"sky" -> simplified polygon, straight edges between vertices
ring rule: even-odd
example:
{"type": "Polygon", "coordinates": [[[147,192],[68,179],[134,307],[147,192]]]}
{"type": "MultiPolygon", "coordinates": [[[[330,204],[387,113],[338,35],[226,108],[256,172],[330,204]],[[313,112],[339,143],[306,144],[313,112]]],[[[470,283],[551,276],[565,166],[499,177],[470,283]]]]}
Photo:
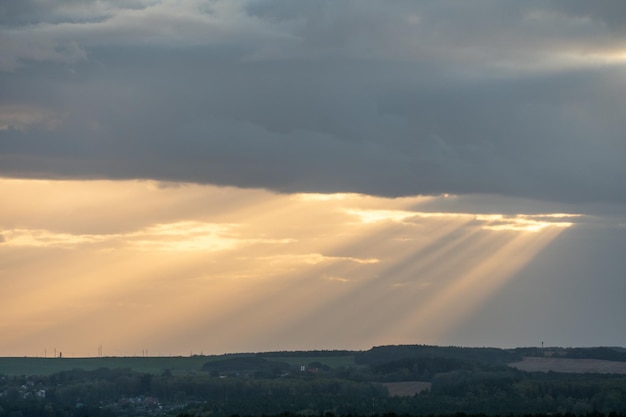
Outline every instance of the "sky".
{"type": "Polygon", "coordinates": [[[626,3],[620,0],[474,1],[274,0],[9,0],[0,7],[0,356],[167,355],[317,349],[364,349],[383,344],[429,344],[471,346],[625,346],[626,277],[626,3]]]}

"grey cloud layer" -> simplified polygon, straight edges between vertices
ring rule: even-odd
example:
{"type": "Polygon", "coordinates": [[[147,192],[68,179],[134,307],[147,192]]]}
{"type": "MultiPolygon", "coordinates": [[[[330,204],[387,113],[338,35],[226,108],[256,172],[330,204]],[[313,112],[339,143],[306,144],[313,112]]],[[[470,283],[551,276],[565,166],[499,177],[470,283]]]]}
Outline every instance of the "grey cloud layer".
{"type": "Polygon", "coordinates": [[[0,68],[0,175],[135,178],[193,181],[290,191],[349,191],[392,196],[447,193],[488,193],[565,202],[626,202],[626,121],[622,115],[626,105],[626,36],[626,11],[622,2],[533,2],[479,1],[469,2],[289,1],[83,2],[77,9],[69,2],[21,2],[0,8],[2,58],[0,68]]]}

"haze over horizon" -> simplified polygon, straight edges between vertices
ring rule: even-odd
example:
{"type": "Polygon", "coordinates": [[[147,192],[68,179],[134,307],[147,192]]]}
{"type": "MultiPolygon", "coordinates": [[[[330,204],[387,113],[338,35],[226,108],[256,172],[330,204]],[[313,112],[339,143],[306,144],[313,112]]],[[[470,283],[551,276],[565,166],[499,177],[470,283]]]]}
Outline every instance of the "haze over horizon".
{"type": "Polygon", "coordinates": [[[0,6],[0,356],[50,356],[54,348],[68,356],[96,356],[101,345],[105,355],[153,355],[323,349],[365,350],[375,345],[407,343],[470,346],[626,346],[623,318],[626,314],[626,69],[626,1],[411,1],[203,0],[47,1],[25,0],[0,6]]]}

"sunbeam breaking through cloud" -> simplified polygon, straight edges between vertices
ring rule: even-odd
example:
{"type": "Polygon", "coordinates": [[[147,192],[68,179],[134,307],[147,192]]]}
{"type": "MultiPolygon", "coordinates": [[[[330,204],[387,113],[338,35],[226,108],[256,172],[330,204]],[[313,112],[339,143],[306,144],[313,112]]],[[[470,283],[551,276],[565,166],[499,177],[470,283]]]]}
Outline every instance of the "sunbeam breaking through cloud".
{"type": "Polygon", "coordinates": [[[235,350],[294,348],[359,347],[388,342],[444,343],[448,335],[546,246],[582,217],[575,214],[489,214],[418,210],[422,206],[450,196],[391,199],[355,194],[276,194],[266,191],[191,185],[160,187],[145,181],[33,181],[1,179],[0,191],[12,198],[0,210],[3,241],[0,245],[4,290],[0,297],[7,320],[0,323],[6,338],[2,354],[15,354],[25,346],[54,345],[86,354],[96,340],[105,340],[120,353],[129,353],[148,344],[161,347],[164,352],[187,352],[189,344],[208,353],[235,350]],[[81,195],[100,194],[99,205],[81,195]]]}

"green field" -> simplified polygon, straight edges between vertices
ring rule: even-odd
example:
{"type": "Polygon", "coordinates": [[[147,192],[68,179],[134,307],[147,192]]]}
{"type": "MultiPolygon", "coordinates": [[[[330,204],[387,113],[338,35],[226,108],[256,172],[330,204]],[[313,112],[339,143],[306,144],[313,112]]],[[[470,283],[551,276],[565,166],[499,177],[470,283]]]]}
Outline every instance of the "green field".
{"type": "MultiPolygon", "coordinates": [[[[91,370],[102,368],[129,368],[137,372],[155,374],[162,374],[166,369],[177,375],[192,374],[199,371],[206,362],[222,359],[226,356],[199,356],[177,357],[113,357],[91,358],[44,358],[22,357],[0,357],[0,375],[50,375],[58,372],[76,369],[91,370]]],[[[293,366],[306,365],[312,362],[319,362],[332,368],[343,366],[354,366],[354,356],[323,356],[319,357],[309,356],[288,356],[277,356],[265,357],[269,360],[288,363],[293,366]]]]}
{"type": "Polygon", "coordinates": [[[156,374],[161,374],[164,370],[168,369],[177,374],[192,373],[199,370],[212,357],[198,356],[189,357],[113,357],[91,358],[56,358],[6,357],[0,358],[0,374],[7,375],[50,375],[54,373],[75,369],[94,370],[101,368],[129,368],[137,372],[156,374]]]}

